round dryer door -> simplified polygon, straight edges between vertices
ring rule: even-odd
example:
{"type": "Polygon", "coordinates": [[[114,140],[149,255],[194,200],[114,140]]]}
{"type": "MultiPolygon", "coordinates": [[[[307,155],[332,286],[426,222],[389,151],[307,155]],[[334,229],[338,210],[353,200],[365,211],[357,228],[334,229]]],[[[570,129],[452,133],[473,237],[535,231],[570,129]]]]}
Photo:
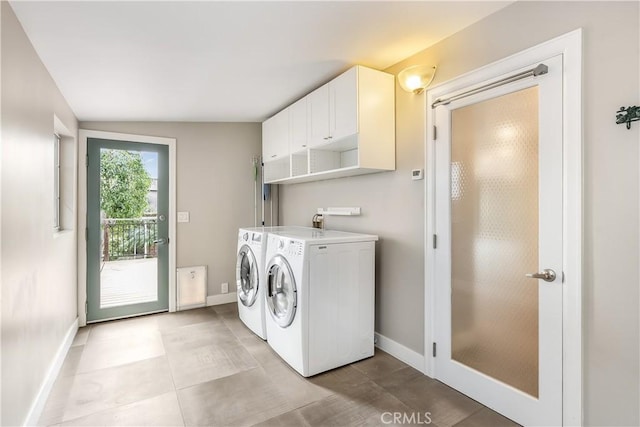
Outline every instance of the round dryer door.
{"type": "Polygon", "coordinates": [[[267,267],[267,305],[272,318],[280,327],[285,328],[289,326],[293,321],[295,315],[297,304],[297,293],[294,276],[289,264],[285,258],[277,254],[269,263],[267,267]]]}
{"type": "Polygon", "coordinates": [[[243,305],[249,307],[255,303],[258,294],[259,280],[259,271],[253,251],[247,245],[243,245],[238,252],[236,268],[237,288],[238,295],[243,305]]]}

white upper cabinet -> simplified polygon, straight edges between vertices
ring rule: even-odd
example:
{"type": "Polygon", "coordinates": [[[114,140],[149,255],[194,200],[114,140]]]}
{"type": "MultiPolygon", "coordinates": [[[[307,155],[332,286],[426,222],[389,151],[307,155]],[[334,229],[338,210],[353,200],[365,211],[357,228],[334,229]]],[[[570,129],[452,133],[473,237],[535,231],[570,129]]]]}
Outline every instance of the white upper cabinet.
{"type": "Polygon", "coordinates": [[[263,161],[272,161],[289,155],[289,110],[288,108],[278,113],[272,117],[263,122],[262,127],[263,143],[262,147],[263,151],[263,161]]]}
{"type": "Polygon", "coordinates": [[[304,97],[293,104],[289,108],[290,140],[290,149],[291,153],[296,153],[306,149],[308,145],[308,97],[304,97]]]}
{"type": "Polygon", "coordinates": [[[329,140],[337,140],[358,132],[358,67],[354,67],[336,78],[329,83],[329,140]]]}
{"type": "Polygon", "coordinates": [[[357,72],[359,67],[354,67],[308,95],[309,101],[309,147],[315,147],[357,133],[358,118],[357,111],[358,99],[357,72]]]}
{"type": "Polygon", "coordinates": [[[309,146],[312,147],[327,142],[330,132],[329,84],[325,84],[311,93],[306,97],[308,100],[308,108],[309,146]]]}
{"type": "Polygon", "coordinates": [[[263,124],[263,156],[265,164],[265,182],[284,183],[294,183],[378,172],[395,169],[395,79],[393,75],[361,66],[355,66],[309,94],[263,124]],[[285,113],[288,127],[278,121],[278,115],[285,113]],[[284,148],[280,145],[283,140],[288,141],[284,148]],[[287,153],[286,160],[281,158],[281,153],[287,153]]]}

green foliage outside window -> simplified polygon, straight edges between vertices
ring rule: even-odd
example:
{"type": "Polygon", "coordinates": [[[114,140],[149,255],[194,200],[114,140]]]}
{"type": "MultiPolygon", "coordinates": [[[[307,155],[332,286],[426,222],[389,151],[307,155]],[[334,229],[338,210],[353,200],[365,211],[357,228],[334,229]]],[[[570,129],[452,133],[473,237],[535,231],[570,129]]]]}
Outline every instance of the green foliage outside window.
{"type": "Polygon", "coordinates": [[[105,212],[107,218],[140,218],[147,207],[147,196],[152,180],[144,167],[141,154],[122,150],[101,150],[101,171],[100,178],[101,210],[105,212]]]}
{"type": "Polygon", "coordinates": [[[142,157],[140,153],[121,150],[102,150],[100,158],[100,185],[101,209],[104,213],[106,221],[102,223],[103,243],[103,260],[108,260],[155,256],[155,247],[152,241],[156,238],[157,226],[155,218],[142,218],[148,207],[148,194],[152,181],[144,166],[142,157]]]}

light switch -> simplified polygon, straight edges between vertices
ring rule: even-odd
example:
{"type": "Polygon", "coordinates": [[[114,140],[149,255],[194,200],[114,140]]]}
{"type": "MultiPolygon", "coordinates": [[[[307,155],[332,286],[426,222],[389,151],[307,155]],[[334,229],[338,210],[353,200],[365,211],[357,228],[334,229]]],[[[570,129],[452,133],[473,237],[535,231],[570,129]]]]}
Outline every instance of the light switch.
{"type": "Polygon", "coordinates": [[[180,223],[188,223],[190,220],[190,216],[189,212],[178,212],[177,215],[177,222],[180,223]]]}

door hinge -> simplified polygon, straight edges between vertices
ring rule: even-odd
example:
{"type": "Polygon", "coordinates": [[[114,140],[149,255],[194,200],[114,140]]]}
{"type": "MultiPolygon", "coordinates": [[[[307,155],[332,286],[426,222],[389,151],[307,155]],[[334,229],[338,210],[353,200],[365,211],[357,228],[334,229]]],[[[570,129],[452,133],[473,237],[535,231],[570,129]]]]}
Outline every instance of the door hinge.
{"type": "Polygon", "coordinates": [[[88,228],[85,228],[85,241],[88,241],[88,228]]]}
{"type": "Polygon", "coordinates": [[[433,140],[436,140],[437,138],[437,128],[434,124],[433,129],[433,140]]]}
{"type": "Polygon", "coordinates": [[[434,341],[432,344],[432,353],[433,357],[436,357],[436,344],[434,341]]]}
{"type": "Polygon", "coordinates": [[[89,165],[89,156],[87,153],[85,160],[85,167],[88,167],[89,165]]]}
{"type": "Polygon", "coordinates": [[[88,314],[88,303],[89,302],[85,301],[85,314],[88,314]]]}
{"type": "Polygon", "coordinates": [[[435,233],[433,236],[433,248],[436,249],[437,247],[437,236],[435,233]]]}

